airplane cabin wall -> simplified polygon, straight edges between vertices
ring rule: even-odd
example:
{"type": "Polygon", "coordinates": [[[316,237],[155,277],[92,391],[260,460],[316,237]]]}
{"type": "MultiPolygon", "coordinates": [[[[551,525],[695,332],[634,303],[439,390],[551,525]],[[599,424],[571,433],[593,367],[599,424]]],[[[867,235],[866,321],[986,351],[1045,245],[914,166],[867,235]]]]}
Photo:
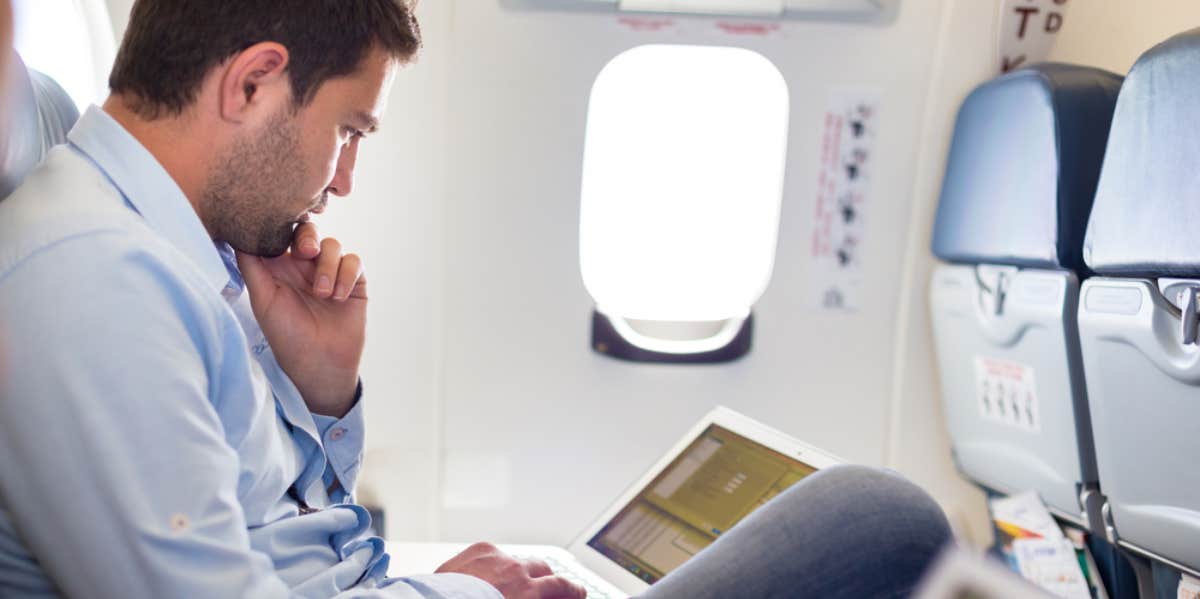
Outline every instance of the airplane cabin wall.
{"type": "MultiPolygon", "coordinates": [[[[442,466],[425,469],[441,473],[437,537],[466,541],[481,538],[565,543],[713,404],[726,404],[858,463],[886,464],[896,345],[893,338],[914,178],[914,140],[919,138],[942,6],[941,1],[905,1],[895,22],[887,26],[789,22],[777,36],[730,36],[713,29],[686,34],[633,32],[609,16],[504,11],[494,2],[456,2],[434,14],[451,20],[449,118],[444,127],[448,174],[446,195],[441,198],[443,247],[441,404],[442,466]],[[774,278],[756,308],[755,348],[744,360],[728,365],[695,367],[628,364],[594,354],[589,348],[589,315],[593,305],[580,280],[578,253],[579,186],[588,97],[596,73],[619,52],[646,43],[692,43],[742,46],[761,52],[781,69],[791,89],[791,135],[774,278]],[[813,282],[807,269],[821,127],[829,91],[843,87],[877,89],[883,98],[866,244],[863,307],[854,315],[812,308],[813,282]]],[[[914,425],[940,449],[929,456],[943,487],[963,486],[951,470],[939,411],[914,425]]]]}
{"type": "Polygon", "coordinates": [[[113,22],[114,34],[114,38],[119,43],[122,38],[128,22],[128,16],[131,10],[135,0],[105,0],[107,7],[109,11],[109,15],[113,22]]]}
{"type": "Polygon", "coordinates": [[[1121,0],[1088,0],[1084,2],[1073,2],[1069,16],[1071,28],[1064,27],[1049,57],[1050,60],[1083,64],[1107,69],[1124,75],[1143,52],[1174,35],[1200,26],[1200,4],[1183,0],[1138,0],[1135,11],[1131,9],[1134,4],[1121,0]]]}
{"type": "MultiPolygon", "coordinates": [[[[903,0],[894,22],[881,26],[787,21],[774,35],[741,37],[685,23],[687,33],[632,31],[611,15],[511,12],[492,0],[438,0],[419,3],[426,48],[396,81],[383,129],[361,146],[354,195],[334,202],[319,224],[364,256],[370,277],[371,309],[363,371],[368,409],[368,450],[359,498],[388,508],[388,536],[397,539],[566,543],[711,406],[723,403],[855,462],[895,467],[931,491],[964,534],[980,543],[988,537],[981,495],[954,472],[942,416],[928,320],[929,236],[955,111],[968,90],[995,73],[997,2],[903,0]],[[730,45],[754,49],[773,61],[787,79],[791,97],[790,140],[774,278],[756,307],[754,349],[738,363],[710,366],[663,366],[623,363],[593,353],[589,346],[590,301],[579,273],[579,193],[588,98],[596,73],[620,52],[649,42],[730,45]],[[863,262],[862,308],[849,314],[814,308],[808,260],[822,120],[831,89],[877,89],[882,102],[863,262]]],[[[1174,32],[1176,23],[1196,23],[1196,10],[1163,0],[1137,4],[1164,8],[1149,24],[1129,17],[1121,0],[1073,2],[1053,57],[1124,71],[1140,51],[1174,32]]],[[[108,0],[119,37],[132,0],[108,0]]]]}

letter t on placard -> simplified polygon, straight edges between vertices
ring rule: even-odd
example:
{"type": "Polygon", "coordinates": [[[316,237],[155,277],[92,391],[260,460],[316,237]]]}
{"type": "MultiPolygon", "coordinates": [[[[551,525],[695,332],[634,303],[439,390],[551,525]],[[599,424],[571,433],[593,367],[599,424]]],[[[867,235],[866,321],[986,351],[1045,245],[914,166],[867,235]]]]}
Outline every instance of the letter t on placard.
{"type": "Polygon", "coordinates": [[[1053,46],[1056,36],[1064,24],[1064,15],[1069,5],[1069,0],[1003,0],[1000,4],[1000,9],[997,45],[998,53],[996,63],[1002,73],[1033,63],[1045,60],[1053,46]]]}

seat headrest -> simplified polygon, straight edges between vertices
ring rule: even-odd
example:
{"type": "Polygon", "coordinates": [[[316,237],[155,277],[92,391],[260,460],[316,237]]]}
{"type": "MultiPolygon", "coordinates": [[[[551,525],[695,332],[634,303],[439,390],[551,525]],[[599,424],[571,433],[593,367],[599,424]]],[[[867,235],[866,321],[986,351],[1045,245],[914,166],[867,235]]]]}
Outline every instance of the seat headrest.
{"type": "Polygon", "coordinates": [[[14,53],[11,83],[3,93],[10,94],[7,103],[10,110],[6,125],[0,127],[6,134],[6,138],[0,141],[0,199],[7,197],[33,168],[37,166],[53,146],[65,142],[67,133],[79,117],[78,110],[67,93],[51,77],[25,67],[14,53]]]}
{"type": "Polygon", "coordinates": [[[964,101],[957,117],[935,223],[932,248],[935,255],[948,262],[981,263],[1043,268],[1083,269],[1082,244],[1115,103],[1123,78],[1101,69],[1046,62],[1017,70],[980,85],[964,101]]]}
{"type": "Polygon", "coordinates": [[[1200,28],[1177,35],[1144,53],[1131,69],[1119,97],[1094,206],[1085,241],[1085,257],[1090,267],[1099,274],[1134,276],[1200,276],[1200,28]]]}

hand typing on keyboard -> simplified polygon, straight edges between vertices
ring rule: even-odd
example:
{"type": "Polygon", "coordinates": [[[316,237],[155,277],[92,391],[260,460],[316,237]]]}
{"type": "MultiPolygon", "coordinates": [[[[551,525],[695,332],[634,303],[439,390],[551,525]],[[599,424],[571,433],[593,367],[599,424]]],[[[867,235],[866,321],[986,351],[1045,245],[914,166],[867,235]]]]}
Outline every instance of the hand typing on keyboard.
{"type": "MultiPolygon", "coordinates": [[[[554,573],[585,588],[587,599],[610,599],[609,595],[599,589],[595,586],[585,577],[575,572],[568,566],[558,561],[551,557],[545,557],[544,561],[554,573]]],[[[526,556],[515,556],[519,558],[523,558],[526,556]]]]}
{"type": "Polygon", "coordinates": [[[583,586],[555,574],[545,562],[539,560],[519,559],[503,553],[493,545],[486,543],[476,543],[438,568],[437,573],[452,572],[474,576],[491,584],[507,599],[586,599],[587,593],[583,586]]]}

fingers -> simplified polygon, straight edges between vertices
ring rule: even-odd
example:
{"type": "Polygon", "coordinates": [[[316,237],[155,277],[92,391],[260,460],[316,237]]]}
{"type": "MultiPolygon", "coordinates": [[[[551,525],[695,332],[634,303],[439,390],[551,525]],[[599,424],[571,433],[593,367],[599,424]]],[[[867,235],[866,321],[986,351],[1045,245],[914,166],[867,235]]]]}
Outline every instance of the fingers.
{"type": "Polygon", "coordinates": [[[305,222],[296,227],[293,235],[292,246],[292,252],[299,257],[306,259],[314,259],[321,253],[320,238],[315,224],[311,222],[305,222]]]}
{"type": "Polygon", "coordinates": [[[545,562],[535,559],[518,559],[508,555],[489,543],[476,543],[438,568],[437,573],[452,572],[473,575],[486,581],[498,589],[504,596],[525,599],[586,599],[586,593],[584,588],[560,576],[555,575],[545,562]]]}
{"type": "Polygon", "coordinates": [[[326,238],[321,241],[319,253],[316,259],[316,270],[313,277],[313,292],[318,298],[344,301],[350,298],[366,299],[366,291],[365,280],[361,258],[355,254],[342,255],[342,246],[336,239],[326,238]]]}
{"type": "Polygon", "coordinates": [[[365,301],[368,297],[367,292],[367,280],[360,259],[357,282],[353,287],[348,297],[365,301]]]}
{"type": "Polygon", "coordinates": [[[583,587],[562,577],[555,576],[533,578],[532,583],[536,596],[542,599],[586,599],[587,593],[583,587]]]}
{"type": "Polygon", "coordinates": [[[321,241],[319,255],[316,260],[317,267],[313,280],[313,292],[320,298],[329,298],[333,296],[342,257],[340,242],[333,238],[327,238],[321,241]]]}
{"type": "MultiPolygon", "coordinates": [[[[343,301],[349,298],[359,285],[362,278],[363,270],[361,260],[356,254],[347,254],[341,259],[333,294],[333,298],[338,301],[343,301]]],[[[362,291],[365,295],[365,280],[362,291]]]]}
{"type": "Polygon", "coordinates": [[[526,571],[531,578],[537,578],[554,575],[552,569],[543,561],[535,559],[524,559],[524,564],[526,571]]]}

